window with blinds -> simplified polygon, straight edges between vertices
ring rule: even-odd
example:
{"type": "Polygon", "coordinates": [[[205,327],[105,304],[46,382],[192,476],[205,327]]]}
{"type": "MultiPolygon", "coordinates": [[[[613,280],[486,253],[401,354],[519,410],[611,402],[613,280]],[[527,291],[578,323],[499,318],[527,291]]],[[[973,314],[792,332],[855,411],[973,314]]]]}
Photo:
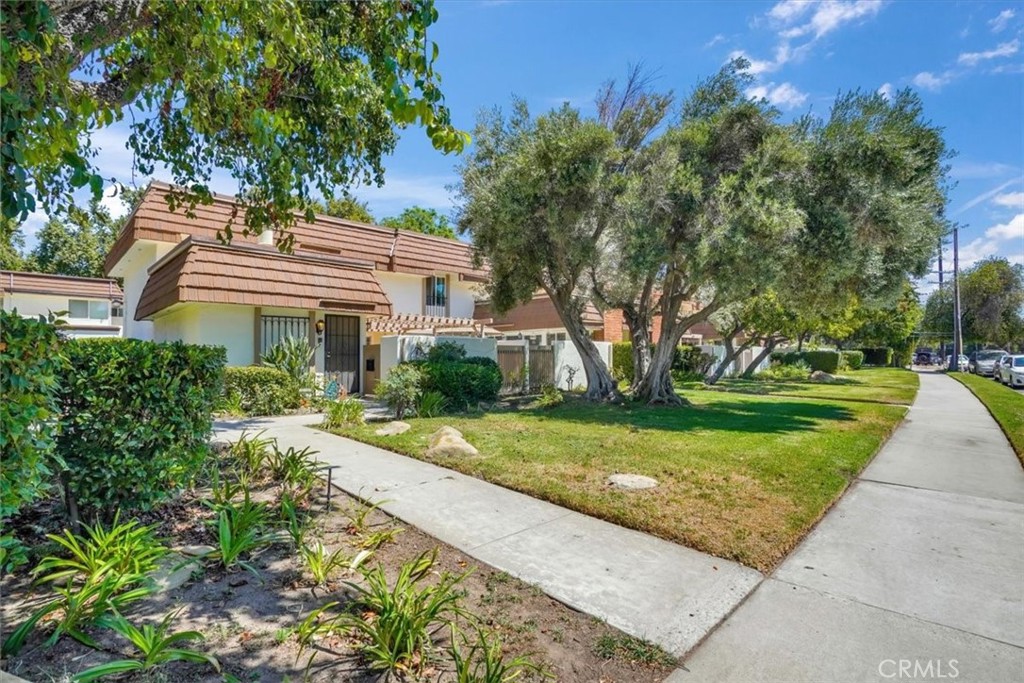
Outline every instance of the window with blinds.
{"type": "Polygon", "coordinates": [[[309,339],[309,318],[294,316],[261,316],[261,355],[266,353],[281,340],[289,337],[309,339]]]}
{"type": "Polygon", "coordinates": [[[445,277],[430,276],[425,279],[425,314],[434,316],[443,317],[447,315],[447,283],[445,277]]]}

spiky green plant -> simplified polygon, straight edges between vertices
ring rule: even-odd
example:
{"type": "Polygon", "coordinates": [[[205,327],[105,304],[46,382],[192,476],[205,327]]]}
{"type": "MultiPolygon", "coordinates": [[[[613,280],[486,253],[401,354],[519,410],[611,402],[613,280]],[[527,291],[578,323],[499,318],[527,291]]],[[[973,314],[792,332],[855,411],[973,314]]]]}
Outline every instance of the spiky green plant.
{"type": "Polygon", "coordinates": [[[331,553],[322,542],[316,541],[312,543],[300,545],[299,553],[316,586],[324,585],[332,573],[342,568],[354,570],[364,563],[372,554],[372,550],[363,550],[352,557],[347,556],[344,548],[339,548],[331,553]]]}
{"type": "Polygon", "coordinates": [[[454,626],[451,627],[451,642],[449,654],[454,666],[455,680],[459,683],[511,683],[527,673],[535,673],[547,677],[541,668],[526,656],[519,656],[507,661],[503,654],[500,640],[477,625],[474,629],[476,634],[476,640],[472,642],[454,626]],[[469,648],[463,649],[457,644],[461,640],[469,648]]]}
{"type": "Polygon", "coordinates": [[[228,504],[221,508],[216,522],[217,548],[206,557],[214,560],[224,568],[229,570],[239,565],[258,576],[258,571],[245,559],[257,550],[273,542],[276,538],[268,532],[268,511],[264,504],[246,500],[240,503],[228,504]]]}

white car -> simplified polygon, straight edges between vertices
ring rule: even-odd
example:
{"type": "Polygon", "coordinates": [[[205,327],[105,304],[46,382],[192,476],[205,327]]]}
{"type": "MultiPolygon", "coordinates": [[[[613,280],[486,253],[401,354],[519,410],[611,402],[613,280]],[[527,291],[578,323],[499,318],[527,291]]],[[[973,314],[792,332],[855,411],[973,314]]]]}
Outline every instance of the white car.
{"type": "Polygon", "coordinates": [[[1015,388],[1024,387],[1024,355],[1006,355],[996,368],[997,376],[998,380],[1002,383],[1015,388]]]}
{"type": "MultiPolygon", "coordinates": [[[[970,361],[967,355],[961,354],[958,357],[958,371],[967,372],[969,371],[970,361]]],[[[952,356],[946,356],[945,363],[947,369],[951,367],[952,356]]]]}

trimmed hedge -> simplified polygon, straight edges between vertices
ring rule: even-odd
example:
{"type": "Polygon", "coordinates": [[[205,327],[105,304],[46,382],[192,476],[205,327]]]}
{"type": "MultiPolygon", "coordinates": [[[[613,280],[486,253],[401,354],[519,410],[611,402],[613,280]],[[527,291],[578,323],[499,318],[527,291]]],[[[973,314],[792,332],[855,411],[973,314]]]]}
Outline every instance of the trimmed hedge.
{"type": "Polygon", "coordinates": [[[634,376],[634,369],[632,353],[632,342],[614,342],[611,347],[612,369],[611,367],[613,377],[619,381],[625,381],[632,383],[634,376]]]}
{"type": "Polygon", "coordinates": [[[838,371],[840,363],[840,352],[832,350],[817,350],[813,351],[805,351],[773,352],[770,360],[786,365],[794,365],[801,361],[807,364],[812,371],[821,371],[832,374],[838,371]]]}
{"type": "Polygon", "coordinates": [[[224,348],[126,339],[98,342],[84,339],[67,341],[64,348],[68,364],[60,383],[59,398],[63,413],[56,451],[66,465],[64,480],[69,499],[88,511],[110,517],[119,509],[146,509],[168,498],[191,482],[207,455],[214,405],[221,395],[226,354],[224,348]]]}
{"type": "Polygon", "coordinates": [[[237,396],[242,409],[248,416],[280,415],[287,410],[299,407],[301,399],[298,383],[285,371],[267,366],[245,366],[224,368],[224,397],[237,396]]]}
{"type": "Polygon", "coordinates": [[[863,364],[869,366],[876,366],[887,367],[892,365],[894,350],[890,347],[866,347],[859,350],[863,353],[863,364]]]}
{"type": "Polygon", "coordinates": [[[497,400],[502,383],[502,376],[499,365],[492,359],[481,357],[471,357],[456,361],[413,361],[409,362],[421,370],[423,378],[420,388],[421,392],[436,391],[443,395],[452,409],[463,410],[480,402],[492,402],[497,400]]]}
{"type": "Polygon", "coordinates": [[[862,366],[864,361],[864,353],[859,350],[841,351],[841,365],[846,368],[853,371],[859,370],[862,366]]]}

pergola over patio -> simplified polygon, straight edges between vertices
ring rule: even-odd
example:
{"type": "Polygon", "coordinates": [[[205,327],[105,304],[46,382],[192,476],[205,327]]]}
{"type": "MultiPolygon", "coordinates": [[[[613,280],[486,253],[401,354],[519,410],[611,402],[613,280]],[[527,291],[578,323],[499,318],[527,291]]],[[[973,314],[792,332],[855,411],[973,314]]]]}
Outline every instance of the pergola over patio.
{"type": "Polygon", "coordinates": [[[489,326],[493,319],[481,319],[435,316],[416,314],[400,314],[387,317],[379,317],[367,319],[367,331],[373,333],[394,334],[467,335],[483,337],[490,335],[501,335],[500,331],[489,326]]]}

